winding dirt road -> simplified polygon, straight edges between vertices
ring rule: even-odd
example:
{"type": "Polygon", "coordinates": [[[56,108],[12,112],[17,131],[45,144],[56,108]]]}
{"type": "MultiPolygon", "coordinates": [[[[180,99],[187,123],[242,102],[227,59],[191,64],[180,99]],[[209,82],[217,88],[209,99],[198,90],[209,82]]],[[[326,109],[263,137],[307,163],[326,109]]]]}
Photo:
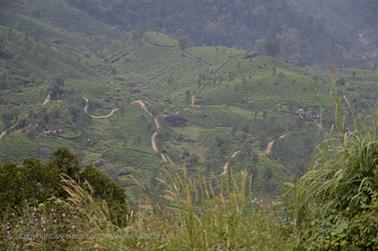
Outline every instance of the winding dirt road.
{"type": "Polygon", "coordinates": [[[292,132],[287,132],[289,133],[286,133],[282,135],[277,139],[270,142],[267,147],[265,151],[266,156],[267,155],[270,155],[272,153],[273,147],[276,142],[276,141],[284,139],[289,136],[292,132]]]}
{"type": "Polygon", "coordinates": [[[231,157],[232,159],[236,158],[239,153],[241,153],[241,151],[237,151],[233,153],[231,157]]]}
{"type": "Polygon", "coordinates": [[[85,97],[82,98],[84,99],[86,103],[84,109],[85,113],[87,113],[91,118],[98,119],[104,119],[109,118],[114,115],[114,113],[118,112],[119,110],[119,108],[116,108],[111,111],[106,115],[102,115],[96,116],[98,115],[93,115],[89,114],[88,110],[89,106],[89,99],[85,97]]]}
{"type": "MultiPolygon", "coordinates": [[[[151,137],[151,145],[153,150],[157,153],[159,152],[158,146],[157,145],[157,141],[156,139],[158,135],[158,133],[156,130],[151,137]]],[[[166,158],[165,157],[164,155],[163,160],[165,160],[167,162],[166,158]]]]}
{"type": "Polygon", "coordinates": [[[196,103],[197,99],[195,95],[194,94],[191,98],[191,105],[192,107],[196,107],[196,103]]]}
{"type": "Polygon", "coordinates": [[[51,99],[51,95],[49,93],[42,104],[42,106],[44,106],[48,104],[49,103],[51,99]]]}
{"type": "MultiPolygon", "coordinates": [[[[42,102],[42,106],[44,106],[48,104],[51,100],[51,96],[52,95],[48,94],[45,99],[43,103],[42,102]]],[[[4,138],[7,135],[8,131],[9,130],[3,130],[5,131],[1,132],[0,136],[0,140],[4,138]]],[[[8,129],[10,130],[14,129],[16,127],[17,123],[17,120],[16,123],[8,129]]],[[[17,134],[21,133],[25,128],[24,128],[17,130],[16,133],[17,134]]],[[[31,128],[32,124],[33,123],[29,124],[27,128],[25,129],[27,129],[31,128]]],[[[26,118],[30,115],[28,114],[27,113],[24,117],[26,118]]]]}
{"type": "MultiPolygon", "coordinates": [[[[137,104],[154,120],[155,126],[155,130],[152,136],[151,137],[151,145],[153,150],[157,153],[159,153],[159,151],[157,141],[157,136],[159,135],[158,130],[160,130],[160,124],[157,118],[155,118],[151,112],[148,109],[146,105],[145,101],[141,100],[137,100],[133,102],[131,104],[137,104]]],[[[168,161],[165,155],[161,153],[161,158],[162,156],[163,161],[167,163],[168,161]]]]}
{"type": "Polygon", "coordinates": [[[8,133],[10,131],[16,127],[17,125],[17,120],[8,130],[4,130],[0,135],[0,140],[4,138],[8,133]]]}
{"type": "Polygon", "coordinates": [[[223,170],[224,170],[222,174],[220,175],[223,176],[229,173],[230,165],[231,160],[236,158],[239,153],[240,155],[241,151],[237,151],[233,153],[230,158],[228,162],[224,165],[223,170]]]}
{"type": "MultiPolygon", "coordinates": [[[[153,115],[148,109],[146,105],[145,101],[141,100],[137,100],[131,103],[132,104],[137,104],[153,119],[155,126],[155,130],[151,137],[151,146],[155,153],[159,153],[160,152],[158,147],[157,140],[161,126],[157,118],[153,116],[153,115]]],[[[166,163],[170,163],[168,164],[174,165],[174,163],[168,155],[163,153],[160,153],[161,159],[166,163]]]]}
{"type": "Polygon", "coordinates": [[[4,138],[7,133],[7,130],[3,131],[0,135],[0,139],[4,138]]]}
{"type": "Polygon", "coordinates": [[[152,113],[148,110],[146,104],[144,100],[135,100],[137,101],[133,101],[131,104],[131,105],[133,104],[137,104],[141,106],[141,108],[153,118],[154,118],[152,113]]]}
{"type": "MultiPolygon", "coordinates": [[[[160,153],[161,159],[166,163],[170,163],[168,164],[174,165],[174,163],[169,156],[165,154],[160,152],[159,149],[157,141],[157,137],[158,137],[161,126],[157,118],[153,116],[152,112],[148,109],[145,101],[143,100],[137,100],[132,102],[128,105],[138,104],[153,120],[155,125],[155,129],[151,137],[151,146],[152,148],[155,153],[160,153]]],[[[89,106],[89,99],[85,97],[83,97],[86,103],[84,109],[85,113],[87,113],[91,118],[98,119],[102,119],[109,118],[114,115],[115,112],[119,111],[119,108],[113,109],[109,114],[101,116],[97,116],[89,114],[88,110],[89,106]]]]}

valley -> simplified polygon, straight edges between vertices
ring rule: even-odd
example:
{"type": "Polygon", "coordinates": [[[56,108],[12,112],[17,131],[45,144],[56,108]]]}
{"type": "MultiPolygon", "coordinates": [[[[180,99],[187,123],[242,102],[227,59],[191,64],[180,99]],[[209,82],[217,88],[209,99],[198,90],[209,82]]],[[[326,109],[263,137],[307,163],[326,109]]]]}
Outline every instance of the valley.
{"type": "MultiPolygon", "coordinates": [[[[144,180],[160,170],[165,164],[183,167],[194,172],[217,173],[221,169],[248,170],[256,175],[256,189],[259,193],[271,195],[280,193],[283,182],[293,180],[305,171],[305,167],[324,134],[331,127],[333,103],[330,93],[334,87],[325,69],[306,68],[245,49],[220,46],[194,46],[182,48],[178,40],[166,34],[149,31],[141,33],[133,31],[116,35],[110,26],[101,23],[98,29],[88,24],[91,30],[90,36],[73,25],[68,32],[59,18],[49,23],[34,16],[20,8],[16,17],[7,12],[1,20],[2,55],[13,55],[1,58],[4,82],[0,94],[2,101],[2,116],[0,150],[0,161],[15,160],[30,156],[42,157],[59,145],[71,146],[78,152],[85,163],[94,164],[115,177],[125,186],[133,190],[131,181],[125,176],[117,175],[120,169],[144,180]],[[303,108],[312,110],[314,114],[324,112],[322,122],[309,121],[297,115],[296,111],[303,108]],[[14,155],[7,154],[21,142],[27,146],[24,151],[14,155]],[[16,18],[20,24],[26,17],[34,20],[30,26],[16,26],[16,18]],[[80,51],[72,38],[84,45],[85,50],[80,51]],[[59,35],[60,43],[51,43],[59,35]],[[35,36],[43,35],[44,40],[37,40],[35,36]]],[[[334,79],[347,79],[347,85],[337,87],[347,96],[353,91],[352,105],[360,109],[373,100],[369,96],[376,92],[371,81],[378,73],[372,70],[340,69],[334,79]]],[[[62,4],[62,12],[69,11],[71,7],[62,4]]],[[[84,15],[89,21],[94,17],[84,15]]]]}
{"type": "Polygon", "coordinates": [[[326,1],[292,0],[248,1],[198,0],[0,0],[0,250],[76,250],[78,246],[84,250],[342,250],[377,250],[378,188],[377,184],[378,80],[378,4],[373,0],[332,0],[326,1]]]}

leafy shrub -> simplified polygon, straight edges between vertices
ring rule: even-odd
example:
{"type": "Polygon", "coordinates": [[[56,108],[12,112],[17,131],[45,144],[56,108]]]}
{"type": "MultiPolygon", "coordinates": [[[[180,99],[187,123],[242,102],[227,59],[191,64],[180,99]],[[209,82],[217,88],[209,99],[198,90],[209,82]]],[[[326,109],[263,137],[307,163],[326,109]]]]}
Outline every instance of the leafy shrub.
{"type": "Polygon", "coordinates": [[[36,159],[31,158],[24,160],[22,164],[7,163],[0,166],[0,181],[1,185],[0,190],[0,219],[4,218],[10,213],[17,215],[22,213],[25,208],[37,206],[45,202],[51,198],[65,199],[68,195],[63,189],[60,181],[62,175],[75,180],[84,186],[89,182],[93,188],[93,198],[105,200],[109,205],[113,222],[120,225],[124,224],[123,217],[127,214],[126,197],[123,188],[103,173],[95,168],[90,166],[83,169],[80,165],[78,158],[72,152],[65,148],[60,148],[54,152],[47,163],[43,163],[36,159]]]}
{"type": "Polygon", "coordinates": [[[127,207],[125,203],[126,199],[125,192],[123,188],[112,180],[104,173],[92,166],[87,166],[81,174],[81,178],[90,184],[93,190],[94,196],[103,200],[105,200],[110,208],[110,214],[113,222],[119,225],[126,225],[127,207]]]}
{"type": "Polygon", "coordinates": [[[343,135],[334,134],[323,145],[315,160],[313,167],[297,183],[292,189],[291,206],[295,229],[301,239],[300,249],[315,250],[378,250],[378,169],[378,142],[376,138],[376,129],[373,125],[369,130],[362,130],[355,132],[350,132],[343,135]]]}
{"type": "MultiPolygon", "coordinates": [[[[113,227],[109,220],[88,227],[92,233],[96,233],[97,238],[89,241],[89,246],[95,246],[102,250],[290,250],[293,243],[292,239],[283,232],[280,221],[273,212],[269,212],[264,209],[264,205],[259,205],[252,201],[250,189],[251,176],[244,172],[239,175],[232,175],[219,178],[206,178],[200,175],[191,176],[183,170],[173,172],[166,169],[158,180],[164,188],[162,196],[163,200],[155,201],[147,196],[144,200],[140,200],[139,211],[130,219],[127,228],[113,227]]],[[[101,210],[96,210],[98,217],[91,208],[98,208],[98,204],[91,206],[85,206],[79,202],[77,206],[89,217],[86,222],[94,222],[98,219],[105,219],[101,210]]],[[[89,195],[70,191],[71,196],[81,196],[85,198],[89,195]]],[[[83,201],[82,198],[75,201],[83,201]]]]}

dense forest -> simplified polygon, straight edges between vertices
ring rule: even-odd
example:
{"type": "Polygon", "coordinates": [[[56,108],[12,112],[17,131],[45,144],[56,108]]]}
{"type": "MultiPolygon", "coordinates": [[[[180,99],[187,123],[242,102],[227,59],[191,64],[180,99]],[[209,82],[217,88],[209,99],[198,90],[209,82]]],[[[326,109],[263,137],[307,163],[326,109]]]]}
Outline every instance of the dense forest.
{"type": "Polygon", "coordinates": [[[343,1],[284,1],[280,0],[258,1],[239,0],[235,1],[186,0],[156,1],[145,0],[99,1],[95,4],[91,1],[85,1],[69,0],[70,3],[100,19],[123,30],[156,30],[189,40],[192,44],[201,45],[211,45],[240,46],[251,50],[256,48],[256,42],[265,40],[280,48],[270,51],[275,55],[279,55],[287,59],[296,61],[303,65],[322,64],[337,64],[343,66],[362,65],[377,67],[377,54],[376,45],[378,41],[377,31],[378,15],[378,3],[373,0],[357,1],[353,0],[343,1]]]}
{"type": "Polygon", "coordinates": [[[373,0],[124,0],[0,0],[0,250],[76,250],[78,245],[87,250],[378,250],[377,222],[378,170],[377,160],[378,48],[378,2],[373,0]]]}
{"type": "MultiPolygon", "coordinates": [[[[277,48],[270,51],[273,55],[297,62],[302,65],[327,64],[336,64],[340,66],[356,66],[377,67],[377,51],[376,46],[378,42],[377,29],[378,3],[374,0],[365,0],[361,1],[351,0],[344,1],[340,0],[324,1],[284,0],[255,1],[239,0],[233,1],[215,0],[168,0],[116,0],[110,1],[66,0],[65,2],[118,30],[125,31],[135,30],[142,34],[146,31],[153,30],[168,34],[193,45],[210,45],[239,46],[249,50],[260,49],[260,44],[266,42],[277,48]]],[[[3,7],[12,9],[28,2],[19,0],[10,2],[4,1],[3,7]]],[[[49,14],[42,9],[31,13],[34,18],[49,19],[49,14]]]]}

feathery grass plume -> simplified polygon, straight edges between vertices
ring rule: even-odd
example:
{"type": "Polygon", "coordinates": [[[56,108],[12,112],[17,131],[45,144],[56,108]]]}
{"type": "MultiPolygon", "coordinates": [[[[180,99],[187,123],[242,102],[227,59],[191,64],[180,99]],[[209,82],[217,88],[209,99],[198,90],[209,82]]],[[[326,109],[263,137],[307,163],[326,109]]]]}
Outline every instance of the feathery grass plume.
{"type": "Polygon", "coordinates": [[[320,250],[327,249],[341,249],[350,247],[373,250],[378,250],[378,236],[377,232],[378,226],[378,157],[377,124],[373,125],[374,119],[370,119],[370,123],[353,132],[342,133],[336,129],[320,147],[312,166],[306,174],[291,189],[291,212],[294,227],[301,240],[300,246],[310,249],[320,250]]]}
{"type": "Polygon", "coordinates": [[[167,213],[174,216],[178,229],[167,236],[170,250],[249,250],[253,249],[260,250],[273,250],[274,248],[284,250],[290,245],[290,241],[286,241],[282,233],[278,222],[266,212],[258,212],[252,202],[252,194],[250,190],[251,175],[244,171],[237,175],[230,174],[229,176],[220,177],[216,180],[197,175],[189,176],[185,169],[180,172],[175,174],[165,173],[164,177],[158,180],[165,185],[165,190],[162,198],[167,201],[168,208],[167,213]],[[271,238],[269,242],[263,238],[268,236],[271,238]]]}
{"type": "Polygon", "coordinates": [[[250,189],[251,176],[244,171],[237,175],[231,174],[227,177],[219,177],[215,180],[198,174],[190,175],[184,170],[179,170],[175,172],[171,170],[164,170],[158,179],[165,189],[161,196],[162,200],[156,205],[153,199],[149,200],[151,205],[140,208],[129,222],[128,226],[124,228],[111,225],[106,212],[98,201],[92,200],[89,192],[76,186],[69,181],[66,187],[70,195],[70,200],[74,206],[80,208],[85,222],[90,222],[89,231],[98,234],[98,238],[89,242],[92,247],[96,246],[100,250],[246,250],[291,250],[293,241],[284,234],[279,220],[272,214],[259,209],[258,205],[252,203],[252,195],[250,189]],[[105,230],[109,234],[102,234],[105,230]]]}
{"type": "Polygon", "coordinates": [[[75,180],[66,175],[62,175],[61,180],[62,186],[64,190],[68,195],[65,204],[77,212],[76,216],[76,220],[82,224],[79,224],[86,227],[82,229],[83,233],[89,238],[83,238],[81,244],[87,244],[91,245],[93,241],[101,241],[104,235],[117,231],[117,227],[111,223],[110,211],[106,202],[95,200],[93,196],[93,190],[90,184],[86,182],[82,185],[78,184],[75,180]]]}

